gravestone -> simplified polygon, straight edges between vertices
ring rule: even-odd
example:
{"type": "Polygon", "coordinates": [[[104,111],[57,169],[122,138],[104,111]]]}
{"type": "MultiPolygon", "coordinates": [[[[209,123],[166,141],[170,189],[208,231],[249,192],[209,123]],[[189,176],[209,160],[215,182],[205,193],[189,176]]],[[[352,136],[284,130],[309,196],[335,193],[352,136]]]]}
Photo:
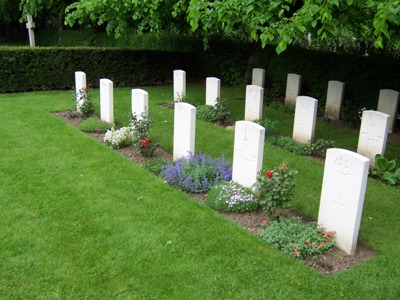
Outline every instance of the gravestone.
{"type": "Polygon", "coordinates": [[[395,127],[397,116],[399,101],[399,92],[398,92],[394,90],[386,89],[381,89],[380,92],[379,97],[378,106],[377,110],[384,113],[388,114],[390,116],[389,123],[389,127],[388,132],[391,133],[395,131],[395,127]]]}
{"type": "Polygon", "coordinates": [[[235,125],[234,150],[233,161],[232,180],[246,187],[252,187],[252,185],[256,183],[257,172],[262,168],[264,146],[265,128],[262,126],[253,122],[247,121],[237,121],[235,125]]]}
{"type": "Polygon", "coordinates": [[[138,120],[142,119],[143,115],[148,115],[148,93],[142,89],[132,89],[131,94],[131,109],[132,115],[135,115],[138,120]]]}
{"type": "Polygon", "coordinates": [[[384,113],[379,112],[370,110],[372,111],[363,111],[358,144],[357,151],[360,154],[370,159],[370,165],[375,167],[375,155],[378,154],[384,155],[386,144],[387,139],[388,131],[389,120],[390,116],[384,113]]]}
{"type": "Polygon", "coordinates": [[[245,112],[245,120],[250,121],[261,119],[262,117],[263,100],[264,90],[262,87],[254,85],[247,85],[246,88],[245,112]]]}
{"type": "Polygon", "coordinates": [[[174,101],[176,102],[181,101],[181,100],[185,95],[186,97],[186,72],[182,70],[174,70],[173,73],[173,79],[174,97],[174,101]]]}
{"type": "Polygon", "coordinates": [[[252,73],[252,85],[255,85],[264,88],[265,78],[265,70],[260,68],[253,68],[252,73]]]}
{"type": "Polygon", "coordinates": [[[295,115],[294,120],[293,139],[301,143],[313,143],[317,113],[318,101],[312,97],[304,96],[298,96],[296,102],[295,115]]]}
{"type": "Polygon", "coordinates": [[[296,100],[300,93],[301,87],[301,76],[296,74],[289,73],[287,77],[286,93],[285,100],[285,105],[291,107],[291,108],[295,108],[296,104],[296,100]]]}
{"type": "Polygon", "coordinates": [[[76,71],[75,74],[75,88],[76,104],[76,108],[78,112],[80,112],[80,108],[83,103],[87,97],[86,82],[86,75],[84,72],[80,71],[76,71]]]}
{"type": "Polygon", "coordinates": [[[196,114],[196,108],[192,105],[187,103],[181,102],[177,102],[174,106],[174,126],[173,149],[173,159],[174,161],[183,156],[188,156],[190,151],[193,155],[195,152],[195,136],[196,114]]]}
{"type": "Polygon", "coordinates": [[[348,150],[342,149],[332,148],[327,150],[319,211],[318,220],[318,224],[323,227],[328,231],[334,231],[336,234],[335,238],[336,246],[350,255],[355,254],[363,207],[367,183],[369,164],[368,158],[348,150]]]}
{"type": "Polygon", "coordinates": [[[27,15],[27,20],[26,27],[28,30],[29,39],[30,45],[31,47],[35,47],[35,38],[34,33],[35,23],[33,21],[32,15],[27,15]]]}
{"type": "Polygon", "coordinates": [[[221,85],[220,79],[213,77],[207,77],[206,80],[206,105],[215,106],[216,103],[218,98],[220,98],[220,83],[221,85]]]}
{"type": "Polygon", "coordinates": [[[111,80],[107,79],[100,79],[100,119],[110,124],[114,124],[113,103],[113,83],[111,80]]]}
{"type": "Polygon", "coordinates": [[[325,112],[325,118],[333,120],[339,120],[340,118],[341,107],[343,99],[344,92],[344,88],[345,84],[343,82],[337,81],[329,81],[328,84],[328,88],[326,101],[325,112]]]}

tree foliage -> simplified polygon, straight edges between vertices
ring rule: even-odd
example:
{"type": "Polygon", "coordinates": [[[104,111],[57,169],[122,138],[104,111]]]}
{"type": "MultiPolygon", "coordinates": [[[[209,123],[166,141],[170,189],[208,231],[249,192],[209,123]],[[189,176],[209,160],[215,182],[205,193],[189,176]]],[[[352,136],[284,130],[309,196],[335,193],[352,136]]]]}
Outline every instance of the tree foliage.
{"type": "MultiPolygon", "coordinates": [[[[210,35],[217,34],[232,35],[238,38],[247,39],[260,43],[263,47],[268,44],[276,44],[278,53],[284,51],[289,44],[312,41],[327,45],[341,37],[347,36],[365,43],[372,43],[378,48],[383,48],[385,44],[399,37],[400,11],[400,0],[283,0],[279,1],[247,0],[231,0],[227,1],[213,0],[154,0],[150,1],[138,0],[79,0],[72,3],[66,7],[66,24],[86,24],[93,22],[99,25],[105,25],[108,32],[118,37],[133,30],[137,32],[148,32],[177,31],[186,33],[190,30],[195,33],[200,34],[206,42],[210,35]]],[[[67,2],[63,0],[21,0],[21,7],[25,13],[29,11],[34,13],[52,6],[67,2]]]]}

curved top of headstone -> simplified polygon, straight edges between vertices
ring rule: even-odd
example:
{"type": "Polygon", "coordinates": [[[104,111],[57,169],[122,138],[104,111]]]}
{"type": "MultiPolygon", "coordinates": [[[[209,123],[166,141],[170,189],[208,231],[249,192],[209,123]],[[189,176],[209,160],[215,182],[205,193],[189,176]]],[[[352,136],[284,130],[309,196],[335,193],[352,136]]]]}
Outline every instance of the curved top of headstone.
{"type": "Polygon", "coordinates": [[[327,150],[326,156],[328,156],[328,154],[332,154],[338,156],[350,156],[350,157],[358,160],[364,162],[369,162],[370,160],[366,157],[362,155],[352,151],[346,149],[338,148],[331,148],[327,150]]]}
{"type": "Polygon", "coordinates": [[[262,126],[258,124],[251,121],[248,121],[243,120],[239,121],[236,121],[235,123],[235,127],[240,126],[250,126],[256,129],[260,130],[264,130],[266,129],[262,126]]]}
{"type": "Polygon", "coordinates": [[[196,109],[196,107],[188,103],[184,102],[177,102],[174,104],[174,108],[177,109],[181,108],[188,109],[196,109]]]}
{"type": "Polygon", "coordinates": [[[383,118],[390,118],[390,115],[387,114],[379,111],[371,110],[364,110],[363,112],[363,116],[364,114],[368,115],[372,115],[379,116],[383,118]]]}
{"type": "Polygon", "coordinates": [[[299,100],[304,100],[318,102],[318,100],[312,97],[306,96],[297,96],[296,101],[299,100]]]}

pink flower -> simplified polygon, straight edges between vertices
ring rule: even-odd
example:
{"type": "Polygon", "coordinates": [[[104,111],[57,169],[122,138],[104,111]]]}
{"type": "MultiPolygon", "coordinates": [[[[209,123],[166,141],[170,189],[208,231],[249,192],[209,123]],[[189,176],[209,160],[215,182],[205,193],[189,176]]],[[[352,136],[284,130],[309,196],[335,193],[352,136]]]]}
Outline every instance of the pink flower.
{"type": "Polygon", "coordinates": [[[273,173],[271,171],[267,171],[269,172],[266,172],[266,176],[269,178],[272,178],[273,177],[273,173]]]}
{"type": "Polygon", "coordinates": [[[142,140],[141,142],[142,146],[147,147],[149,143],[149,140],[142,140]]]}
{"type": "Polygon", "coordinates": [[[265,225],[268,225],[268,220],[265,219],[261,222],[265,225]]]}

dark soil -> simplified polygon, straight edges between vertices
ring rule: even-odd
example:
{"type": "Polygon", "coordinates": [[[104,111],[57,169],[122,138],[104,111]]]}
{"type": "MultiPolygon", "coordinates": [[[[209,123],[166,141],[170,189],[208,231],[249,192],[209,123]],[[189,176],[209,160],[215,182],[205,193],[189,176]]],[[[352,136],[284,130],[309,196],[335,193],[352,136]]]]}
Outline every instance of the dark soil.
{"type": "MultiPolygon", "coordinates": [[[[308,265],[318,272],[328,275],[347,270],[356,265],[360,264],[369,260],[376,256],[376,252],[369,249],[360,242],[358,241],[356,253],[350,256],[339,249],[335,247],[330,251],[315,258],[304,260],[304,263],[308,265]]],[[[253,213],[220,213],[235,222],[257,236],[260,229],[263,229],[262,222],[266,217],[265,213],[261,209],[257,212],[253,213]]],[[[115,149],[120,153],[135,163],[140,164],[144,162],[147,158],[138,153],[134,147],[127,147],[120,149],[115,149]]],[[[77,128],[82,119],[78,116],[70,111],[65,111],[61,112],[52,113],[77,128]]],[[[153,156],[163,158],[172,162],[172,155],[161,149],[157,149],[153,156]]],[[[204,204],[206,195],[204,194],[189,194],[193,199],[204,204]]],[[[104,133],[87,133],[99,142],[103,142],[104,133]]],[[[299,216],[298,212],[287,209],[281,213],[291,216],[299,216]]],[[[227,124],[220,124],[223,126],[227,124]]]]}

